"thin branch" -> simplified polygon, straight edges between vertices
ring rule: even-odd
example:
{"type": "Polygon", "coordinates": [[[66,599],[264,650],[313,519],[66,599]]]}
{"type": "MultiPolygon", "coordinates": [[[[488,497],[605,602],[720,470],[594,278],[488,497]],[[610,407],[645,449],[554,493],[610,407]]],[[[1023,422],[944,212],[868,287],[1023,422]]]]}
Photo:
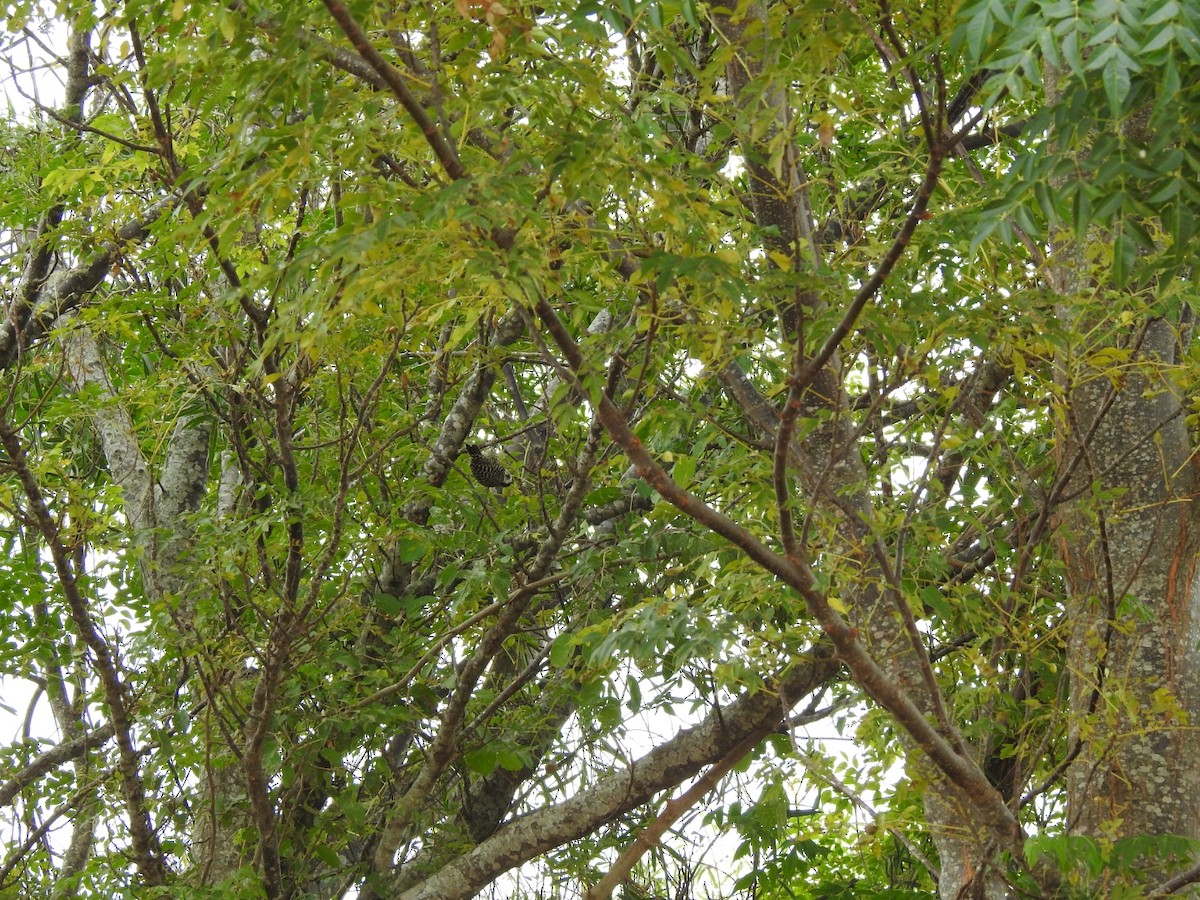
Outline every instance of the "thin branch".
{"type": "Polygon", "coordinates": [[[447,174],[454,180],[464,179],[468,176],[453,147],[445,138],[409,89],[401,72],[387,62],[371,42],[352,14],[340,0],[323,0],[325,6],[355,49],[384,81],[417,125],[447,174]]]}
{"type": "Polygon", "coordinates": [[[397,681],[377,691],[353,705],[350,709],[355,710],[367,708],[402,692],[412,680],[447,644],[485,619],[498,612],[507,605],[567,577],[567,573],[560,573],[523,585],[503,600],[497,601],[480,610],[455,627],[444,633],[424,655],[397,681]]]}
{"type": "Polygon", "coordinates": [[[151,822],[147,800],[139,768],[139,755],[133,741],[133,717],[126,688],[115,656],[93,619],[87,602],[81,593],[69,552],[63,542],[58,524],[49,511],[40,487],[32,471],[22,441],[5,414],[0,417],[0,444],[21,484],[29,506],[29,512],[49,551],[57,577],[76,629],[93,656],[93,667],[101,683],[107,709],[112,722],[117,743],[122,792],[128,817],[135,864],[147,886],[156,887],[165,884],[167,870],[156,831],[151,822]]]}
{"type": "Polygon", "coordinates": [[[144,153],[155,156],[160,155],[157,147],[150,145],[140,144],[86,123],[80,122],[62,114],[47,106],[38,103],[37,108],[40,113],[68,127],[81,133],[90,133],[131,150],[135,152],[144,153]]]}
{"type": "Polygon", "coordinates": [[[0,869],[0,887],[4,886],[13,871],[35,846],[44,840],[54,824],[96,790],[107,773],[99,773],[99,776],[73,793],[66,801],[44,815],[43,820],[39,826],[34,828],[20,847],[14,848],[0,869]]]}
{"type": "Polygon", "coordinates": [[[1172,895],[1187,887],[1200,881],[1200,863],[1168,879],[1152,889],[1147,896],[1152,898],[1172,895]]]}
{"type": "Polygon", "coordinates": [[[827,337],[821,349],[796,374],[793,380],[795,386],[804,390],[832,357],[841,343],[853,328],[859,316],[866,305],[875,295],[906,250],[919,223],[923,219],[937,184],[944,160],[942,148],[935,144],[930,147],[930,157],[922,184],[917,193],[913,206],[899,232],[873,274],[861,287],[854,297],[837,325],[827,337]]]}
{"type": "MultiPolygon", "coordinates": [[[[858,639],[858,632],[831,605],[804,559],[790,559],[773,552],[748,530],[678,486],[650,454],[612,401],[603,393],[595,400],[599,414],[613,440],[620,445],[640,476],[665,499],[700,524],[744,551],[751,560],[798,591],[860,686],[872,699],[889,712],[937,767],[956,785],[977,808],[984,823],[1005,848],[1018,851],[1022,837],[1021,825],[974,760],[963,756],[924,716],[911,698],[883,669],[858,639]]],[[[535,302],[536,313],[564,355],[581,388],[585,367],[583,355],[546,299],[535,302]]]]}
{"type": "Polygon", "coordinates": [[[685,813],[716,788],[722,778],[755,747],[761,738],[753,732],[734,747],[680,796],[668,802],[655,821],[645,828],[618,858],[605,876],[585,893],[585,900],[609,900],[614,889],[626,879],[638,861],[655,846],[671,826],[685,813]]]}

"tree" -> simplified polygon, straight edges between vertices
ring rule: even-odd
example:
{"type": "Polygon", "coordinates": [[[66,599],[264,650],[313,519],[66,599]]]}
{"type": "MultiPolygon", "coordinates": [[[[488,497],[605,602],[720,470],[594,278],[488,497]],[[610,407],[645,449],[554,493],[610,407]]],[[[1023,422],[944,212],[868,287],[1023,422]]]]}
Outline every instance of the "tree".
{"type": "Polygon", "coordinates": [[[0,882],[25,896],[470,897],[480,893],[686,895],[705,867],[675,827],[681,819],[735,836],[737,857],[706,890],[764,896],[1123,896],[1184,890],[1198,879],[1200,765],[1189,751],[1199,707],[1193,318],[1200,12],[1182,3],[732,4],[693,2],[383,4],[60,2],[51,14],[32,2],[8,3],[11,79],[30,111],[5,122],[3,369],[4,675],[32,680],[56,727],[4,747],[8,847],[0,882]],[[802,737],[817,722],[855,736],[849,759],[802,737]],[[630,743],[641,713],[660,723],[649,747],[630,743]]]}

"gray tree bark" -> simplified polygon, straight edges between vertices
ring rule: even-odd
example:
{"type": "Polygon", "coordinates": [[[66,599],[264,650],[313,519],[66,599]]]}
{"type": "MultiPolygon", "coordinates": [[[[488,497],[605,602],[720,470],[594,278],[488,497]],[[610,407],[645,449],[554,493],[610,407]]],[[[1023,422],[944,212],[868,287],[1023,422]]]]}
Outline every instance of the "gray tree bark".
{"type": "Polygon", "coordinates": [[[1184,348],[1174,324],[1154,318],[1124,339],[1131,359],[1127,377],[1115,384],[1074,366],[1069,387],[1069,414],[1061,436],[1060,466],[1079,464],[1070,489],[1080,495],[1064,513],[1061,547],[1070,586],[1069,602],[1072,738],[1080,750],[1067,775],[1070,831],[1100,839],[1170,834],[1200,838],[1200,761],[1190,727],[1200,713],[1200,585],[1197,571],[1196,472],[1193,441],[1185,421],[1183,400],[1169,383],[1167,371],[1184,348]]]}

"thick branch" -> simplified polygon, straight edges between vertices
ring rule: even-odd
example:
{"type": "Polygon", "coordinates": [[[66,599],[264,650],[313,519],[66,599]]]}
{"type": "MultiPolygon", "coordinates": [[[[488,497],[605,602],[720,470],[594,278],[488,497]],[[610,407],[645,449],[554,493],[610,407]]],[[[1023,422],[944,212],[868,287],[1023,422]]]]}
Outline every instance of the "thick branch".
{"type": "MultiPolygon", "coordinates": [[[[777,693],[764,691],[744,696],[728,706],[711,712],[700,725],[684,730],[631,764],[561,803],[523,816],[502,827],[490,838],[401,895],[402,900],[469,900],[504,872],[547,851],[593,832],[598,826],[649,801],[656,793],[676,786],[728,754],[741,742],[762,739],[776,728],[783,714],[777,693]]],[[[780,694],[803,698],[835,674],[838,667],[828,656],[819,655],[801,661],[779,684],[780,694]]]]}
{"type": "MultiPolygon", "coordinates": [[[[927,721],[910,696],[879,665],[859,640],[857,632],[833,609],[804,560],[784,557],[772,551],[749,531],[678,486],[647,451],[615,404],[604,394],[594,398],[600,417],[613,440],[620,445],[643,479],[663,497],[693,519],[744,551],[750,559],[798,591],[836,648],[839,655],[864,691],[890,714],[934,763],[979,811],[982,820],[1006,849],[1019,850],[1022,829],[1009,808],[974,761],[957,753],[953,745],[927,721]]],[[[535,303],[535,311],[578,377],[584,375],[584,357],[549,303],[543,299],[535,303]]]]}
{"type": "Polygon", "coordinates": [[[11,803],[19,792],[55,768],[80,757],[86,753],[101,746],[114,736],[114,728],[112,723],[107,723],[75,739],[63,742],[47,750],[18,772],[12,775],[0,788],[0,806],[6,806],[11,803]]]}
{"type": "Polygon", "coordinates": [[[123,244],[146,238],[153,223],[179,202],[176,197],[166,197],[149,207],[143,216],[122,226],[117,233],[117,241],[102,241],[100,251],[87,262],[53,277],[43,287],[31,293],[23,288],[21,294],[30,294],[32,299],[11,309],[0,329],[0,369],[10,368],[23,350],[41,338],[59,317],[82,304],[85,297],[99,286],[110,272],[123,244]]]}

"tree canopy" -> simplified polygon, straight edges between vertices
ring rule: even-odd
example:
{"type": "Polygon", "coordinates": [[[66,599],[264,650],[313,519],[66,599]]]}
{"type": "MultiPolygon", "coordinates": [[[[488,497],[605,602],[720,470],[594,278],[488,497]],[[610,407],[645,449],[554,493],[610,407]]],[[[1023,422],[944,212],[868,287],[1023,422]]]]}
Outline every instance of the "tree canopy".
{"type": "Polygon", "coordinates": [[[319,898],[609,897],[877,897],[1138,896],[1185,891],[1200,878],[1200,590],[1197,488],[1196,223],[1200,200],[1200,9],[1190,0],[807,2],[698,0],[367,2],[21,0],[5,4],[8,111],[2,127],[0,403],[0,675],[35,686],[23,730],[3,746],[3,895],[319,898]]]}

